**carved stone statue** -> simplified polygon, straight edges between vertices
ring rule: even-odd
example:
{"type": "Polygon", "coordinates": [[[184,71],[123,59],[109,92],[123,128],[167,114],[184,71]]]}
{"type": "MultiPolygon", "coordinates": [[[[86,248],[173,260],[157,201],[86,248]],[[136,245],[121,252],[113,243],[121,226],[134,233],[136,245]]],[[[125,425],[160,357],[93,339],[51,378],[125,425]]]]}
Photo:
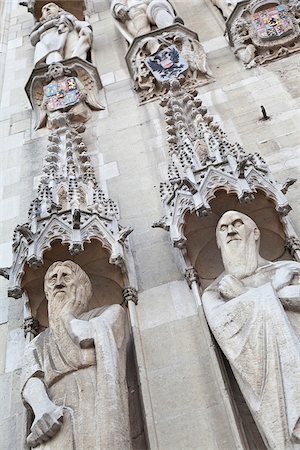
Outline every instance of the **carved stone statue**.
{"type": "Polygon", "coordinates": [[[89,301],[92,295],[91,284],[87,275],[78,265],[70,261],[52,263],[45,276],[45,292],[48,304],[49,328],[37,336],[26,348],[24,359],[22,396],[26,406],[32,409],[35,417],[26,441],[30,446],[48,450],[121,449],[131,449],[129,426],[128,399],[126,380],[126,348],[128,341],[128,329],[126,312],[119,304],[89,310],[89,301]]]}
{"type": "Polygon", "coordinates": [[[209,325],[219,345],[230,363],[232,370],[264,441],[267,448],[274,450],[298,449],[300,444],[300,264],[294,261],[280,261],[273,263],[262,258],[259,253],[260,232],[253,220],[247,216],[236,211],[228,211],[219,220],[216,231],[217,243],[221,251],[225,272],[206,289],[203,295],[203,304],[209,325]]]}
{"type": "Polygon", "coordinates": [[[30,36],[31,42],[35,49],[34,64],[43,63],[48,64],[76,56],[86,60],[88,50],[90,49],[92,41],[92,30],[91,26],[88,22],[79,20],[74,16],[64,10],[54,3],[48,3],[42,9],[42,16],[32,32],[30,36]]]}
{"type": "MultiPolygon", "coordinates": [[[[176,14],[171,4],[166,0],[113,0],[111,4],[111,10],[114,18],[118,21],[120,30],[126,39],[131,43],[135,37],[151,32],[153,26],[157,28],[163,28],[171,25],[175,22],[176,14]]],[[[181,19],[177,18],[181,23],[181,19]]]]}
{"type": "Polygon", "coordinates": [[[33,81],[31,90],[32,94],[31,97],[37,116],[36,129],[42,128],[46,125],[51,129],[59,128],[61,123],[62,115],[66,115],[65,120],[70,125],[75,127],[87,121],[90,116],[90,110],[100,110],[105,108],[97,101],[96,92],[96,87],[92,77],[85,68],[84,66],[77,63],[71,65],[72,70],[60,63],[51,63],[45,76],[36,76],[33,81]],[[83,82],[76,76],[72,76],[72,72],[80,75],[83,82]]]}

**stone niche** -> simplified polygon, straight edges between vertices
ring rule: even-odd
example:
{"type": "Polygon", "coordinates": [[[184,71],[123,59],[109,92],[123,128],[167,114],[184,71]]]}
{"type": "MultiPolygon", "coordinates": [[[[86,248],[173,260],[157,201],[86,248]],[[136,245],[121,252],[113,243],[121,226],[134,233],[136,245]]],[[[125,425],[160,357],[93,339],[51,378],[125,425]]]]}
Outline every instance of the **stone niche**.
{"type": "Polygon", "coordinates": [[[38,333],[48,327],[47,306],[47,302],[44,293],[43,283],[45,274],[51,264],[57,261],[72,260],[82,268],[87,274],[91,280],[93,291],[93,295],[90,309],[112,304],[116,303],[121,304],[123,303],[122,291],[126,283],[120,267],[109,263],[109,252],[102,246],[100,242],[94,239],[90,244],[85,244],[84,251],[76,255],[70,255],[68,248],[57,240],[52,243],[51,248],[43,254],[44,264],[38,268],[34,269],[26,264],[22,281],[22,289],[26,291],[29,301],[32,317],[39,322],[38,333]]]}
{"type": "Polygon", "coordinates": [[[232,13],[226,23],[227,32],[230,44],[233,48],[235,55],[242,61],[246,68],[251,68],[258,64],[263,64],[286,56],[300,50],[300,30],[299,23],[300,19],[299,6],[298,1],[286,2],[282,2],[279,0],[258,0],[246,1],[244,0],[237,3],[232,13]]]}
{"type": "MultiPolygon", "coordinates": [[[[43,284],[46,271],[54,261],[71,260],[80,266],[90,278],[92,284],[93,296],[91,300],[90,309],[97,308],[105,305],[120,304],[126,305],[127,301],[125,292],[128,285],[127,271],[122,267],[110,263],[110,255],[99,240],[94,239],[84,245],[84,251],[76,255],[70,255],[68,247],[57,240],[53,241],[51,247],[43,255],[44,265],[34,269],[26,264],[24,268],[24,273],[21,286],[25,296],[24,321],[24,331],[33,337],[43,331],[48,325],[47,301],[45,297],[43,284]]],[[[134,342],[131,336],[127,356],[127,374],[128,396],[132,448],[136,450],[142,450],[147,448],[141,404],[139,394],[139,385],[135,360],[134,342]]],[[[32,416],[28,413],[28,426],[31,422],[32,416]]]]}
{"type": "MultiPolygon", "coordinates": [[[[201,286],[204,289],[212,283],[224,270],[220,252],[216,244],[216,235],[215,230],[218,221],[225,211],[230,210],[240,211],[253,219],[261,230],[260,252],[263,257],[271,261],[286,260],[291,260],[292,256],[286,246],[286,236],[278,213],[275,208],[274,202],[266,197],[263,193],[258,192],[254,201],[247,203],[241,203],[234,194],[227,194],[225,190],[220,190],[215,193],[215,197],[210,203],[212,213],[204,217],[200,217],[193,213],[186,213],[185,218],[184,234],[186,238],[186,249],[188,260],[198,273],[201,286]]],[[[258,429],[244,399],[228,362],[217,343],[213,338],[224,382],[229,392],[236,420],[245,448],[266,450],[265,446],[258,429]]]]}
{"type": "Polygon", "coordinates": [[[226,210],[234,210],[239,211],[251,217],[257,224],[261,232],[261,254],[265,259],[273,261],[293,259],[288,248],[287,239],[278,213],[272,200],[268,199],[263,193],[257,193],[255,199],[247,203],[241,203],[234,194],[227,194],[225,190],[220,190],[215,193],[215,197],[210,203],[211,213],[204,217],[200,217],[193,213],[186,213],[185,220],[184,235],[186,238],[186,247],[189,260],[191,264],[197,271],[200,278],[201,287],[205,288],[213,282],[224,270],[220,252],[216,244],[215,229],[219,219],[226,210]]]}

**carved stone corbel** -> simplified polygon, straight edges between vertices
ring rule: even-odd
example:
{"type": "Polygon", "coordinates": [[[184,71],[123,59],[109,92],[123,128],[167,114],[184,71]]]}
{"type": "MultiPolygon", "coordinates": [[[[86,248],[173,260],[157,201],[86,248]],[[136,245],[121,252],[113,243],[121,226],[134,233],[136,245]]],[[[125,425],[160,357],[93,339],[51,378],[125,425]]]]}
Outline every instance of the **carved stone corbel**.
{"type": "Polygon", "coordinates": [[[199,286],[200,286],[200,281],[198,273],[194,267],[190,267],[185,270],[185,278],[187,282],[190,289],[191,289],[194,282],[199,286]]]}
{"type": "Polygon", "coordinates": [[[173,25],[150,32],[134,38],[126,55],[126,62],[134,84],[134,88],[138,95],[141,103],[156,99],[168,92],[170,80],[174,78],[180,78],[184,86],[188,89],[215,81],[208,66],[205,53],[196,33],[177,23],[173,25]]]}
{"type": "Polygon", "coordinates": [[[123,303],[126,307],[127,306],[129,301],[131,301],[137,305],[138,301],[138,295],[137,290],[133,287],[127,286],[129,287],[125,287],[122,292],[123,298],[123,303]]]}
{"type": "Polygon", "coordinates": [[[298,251],[299,253],[300,251],[300,240],[295,236],[291,236],[287,238],[285,246],[287,250],[291,253],[291,254],[294,259],[298,251]]]}

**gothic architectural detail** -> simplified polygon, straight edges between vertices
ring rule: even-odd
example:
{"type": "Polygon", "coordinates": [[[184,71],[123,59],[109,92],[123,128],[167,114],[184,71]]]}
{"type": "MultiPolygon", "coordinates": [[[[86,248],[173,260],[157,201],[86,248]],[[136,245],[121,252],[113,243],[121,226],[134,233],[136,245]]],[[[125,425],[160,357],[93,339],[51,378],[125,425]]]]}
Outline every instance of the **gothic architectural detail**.
{"type": "Polygon", "coordinates": [[[58,62],[53,63],[46,67],[38,68],[34,69],[25,87],[28,97],[31,103],[36,116],[36,121],[35,128],[38,129],[46,126],[50,129],[62,128],[64,120],[74,128],[79,127],[91,117],[91,110],[100,110],[105,108],[99,102],[97,97],[99,91],[102,87],[99,75],[96,68],[91,64],[76,57],[67,60],[62,63],[58,62]]]}
{"type": "Polygon", "coordinates": [[[286,241],[286,247],[290,252],[293,257],[298,260],[300,259],[300,240],[295,236],[290,236],[286,241]]]}
{"type": "Polygon", "coordinates": [[[127,64],[134,83],[134,88],[138,95],[142,103],[155,99],[163,95],[168,91],[170,80],[184,75],[182,82],[187,90],[213,81],[212,74],[208,66],[205,53],[196,33],[195,33],[178,23],[173,25],[135,38],[128,51],[126,57],[127,64]]]}
{"type": "Polygon", "coordinates": [[[133,229],[120,227],[118,223],[118,207],[101,189],[96,179],[93,167],[88,152],[81,135],[75,128],[70,126],[65,117],[61,117],[60,127],[51,132],[48,137],[47,153],[44,163],[43,171],[38,188],[37,196],[32,202],[29,209],[28,220],[25,224],[16,227],[13,238],[13,262],[9,277],[9,295],[16,298],[22,295],[21,284],[25,261],[31,267],[37,268],[43,264],[43,255],[45,251],[50,249],[53,242],[59,240],[63,244],[68,246],[70,254],[75,255],[84,250],[84,244],[90,242],[95,239],[101,242],[104,248],[108,250],[110,255],[110,262],[122,266],[124,262],[123,246],[126,238],[133,229]]]}
{"type": "Polygon", "coordinates": [[[38,320],[31,317],[32,318],[28,318],[24,319],[23,328],[25,337],[26,339],[27,334],[31,334],[31,335],[35,336],[38,334],[39,328],[39,324],[38,320]]]}
{"type": "Polygon", "coordinates": [[[133,287],[128,286],[123,289],[122,293],[124,301],[123,303],[127,306],[129,301],[131,301],[137,305],[138,301],[138,295],[137,290],[133,287]]]}
{"type": "Polygon", "coordinates": [[[187,268],[185,272],[185,277],[187,281],[189,288],[191,289],[194,282],[198,284],[199,286],[200,282],[199,277],[197,270],[193,267],[189,267],[191,268],[187,268]]]}
{"type": "MultiPolygon", "coordinates": [[[[171,239],[174,245],[180,248],[185,246],[184,225],[185,221],[184,217],[186,212],[192,212],[199,216],[207,216],[211,212],[210,203],[214,198],[217,191],[224,190],[229,194],[235,194],[241,203],[248,203],[255,199],[256,193],[261,192],[273,201],[277,211],[283,220],[291,209],[284,194],[290,183],[279,184],[273,177],[267,165],[258,153],[246,154],[242,147],[237,143],[231,143],[224,132],[207,113],[207,109],[197,97],[197,91],[190,93],[185,91],[177,80],[172,80],[170,92],[161,102],[165,111],[168,136],[170,161],[168,171],[168,181],[161,183],[160,191],[165,213],[165,217],[153,225],[170,231],[171,239]]],[[[292,226],[287,233],[292,233],[292,226]]]]}
{"type": "Polygon", "coordinates": [[[249,2],[243,1],[237,3],[233,12],[230,16],[226,24],[229,39],[236,55],[244,64],[246,68],[250,68],[258,64],[263,64],[273,60],[283,57],[300,50],[299,1],[285,2],[265,0],[253,0],[249,2]]]}

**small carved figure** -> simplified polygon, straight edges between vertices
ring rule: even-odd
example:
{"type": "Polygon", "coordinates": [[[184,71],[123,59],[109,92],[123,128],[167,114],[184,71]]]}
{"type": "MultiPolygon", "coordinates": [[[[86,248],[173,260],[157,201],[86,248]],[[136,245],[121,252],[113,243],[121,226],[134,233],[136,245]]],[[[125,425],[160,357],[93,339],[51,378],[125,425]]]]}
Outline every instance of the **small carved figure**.
{"type": "Polygon", "coordinates": [[[228,211],[219,220],[216,230],[217,243],[221,251],[225,272],[206,289],[203,295],[203,304],[209,325],[219,345],[230,363],[232,370],[264,441],[268,449],[289,450],[298,448],[300,443],[300,263],[293,261],[278,261],[274,263],[262,258],[259,253],[260,232],[255,223],[250,217],[236,211],[228,211]]]}
{"type": "Polygon", "coordinates": [[[92,41],[92,30],[91,26],[88,22],[79,20],[74,16],[64,10],[54,3],[49,3],[42,7],[42,16],[32,32],[30,36],[31,42],[35,49],[34,64],[43,63],[49,64],[55,62],[61,61],[76,56],[86,60],[88,50],[90,49],[92,41]]]}
{"type": "MultiPolygon", "coordinates": [[[[165,0],[113,0],[111,6],[112,15],[118,22],[120,31],[128,41],[130,44],[135,37],[151,32],[153,25],[157,28],[163,28],[172,25],[175,21],[176,16],[173,8],[169,1],[165,0]]],[[[178,17],[177,19],[182,22],[178,17]]]]}
{"type": "Polygon", "coordinates": [[[49,327],[30,342],[25,351],[23,373],[22,397],[26,406],[32,409],[34,418],[27,441],[28,445],[46,450],[120,449],[131,450],[129,426],[128,399],[126,380],[126,348],[128,341],[128,327],[126,313],[122,306],[116,304],[89,310],[89,303],[92,293],[90,280],[84,271],[76,264],[70,261],[52,263],[45,276],[45,292],[48,304],[49,327]]]}
{"type": "Polygon", "coordinates": [[[45,77],[40,77],[36,76],[32,83],[31,96],[37,116],[36,129],[46,126],[51,129],[59,128],[62,120],[62,115],[64,115],[64,121],[74,127],[81,124],[89,119],[90,115],[90,110],[99,110],[104,109],[96,99],[95,84],[92,78],[82,65],[76,64],[72,64],[72,70],[66,67],[60,62],[50,64],[45,77]],[[73,72],[80,76],[81,82],[77,76],[71,76],[73,72]]]}
{"type": "Polygon", "coordinates": [[[177,33],[174,39],[175,44],[179,45],[181,55],[188,65],[192,80],[193,80],[195,83],[200,74],[200,76],[206,75],[208,77],[212,77],[212,74],[208,65],[206,55],[204,51],[203,47],[199,41],[195,39],[192,39],[183,33],[177,33]]]}
{"type": "Polygon", "coordinates": [[[234,45],[234,52],[236,55],[245,65],[248,69],[249,68],[256,65],[255,61],[256,49],[252,42],[251,37],[249,33],[249,25],[247,21],[243,18],[239,18],[235,20],[232,28],[232,32],[234,45]]]}

